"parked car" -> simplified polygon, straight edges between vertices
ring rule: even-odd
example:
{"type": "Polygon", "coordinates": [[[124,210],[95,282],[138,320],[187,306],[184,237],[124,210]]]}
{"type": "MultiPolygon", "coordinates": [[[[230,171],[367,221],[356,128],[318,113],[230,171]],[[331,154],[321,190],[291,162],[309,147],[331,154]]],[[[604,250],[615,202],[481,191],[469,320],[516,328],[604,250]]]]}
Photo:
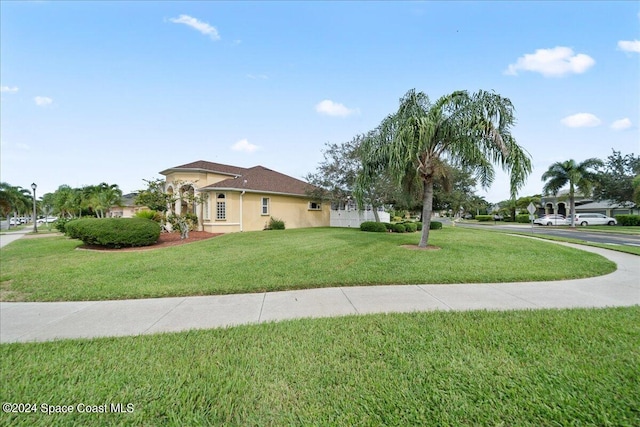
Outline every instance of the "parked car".
{"type": "Polygon", "coordinates": [[[610,225],[612,226],[617,224],[616,219],[602,214],[594,213],[584,213],[580,214],[576,214],[574,220],[576,225],[586,226],[591,225],[610,225]]]}
{"type": "Polygon", "coordinates": [[[38,224],[49,223],[55,222],[58,218],[57,217],[53,217],[49,216],[51,217],[42,218],[38,219],[37,222],[38,224]]]}
{"type": "Polygon", "coordinates": [[[553,225],[568,225],[567,219],[563,215],[557,214],[546,214],[541,216],[533,221],[534,224],[550,226],[553,225]]]}

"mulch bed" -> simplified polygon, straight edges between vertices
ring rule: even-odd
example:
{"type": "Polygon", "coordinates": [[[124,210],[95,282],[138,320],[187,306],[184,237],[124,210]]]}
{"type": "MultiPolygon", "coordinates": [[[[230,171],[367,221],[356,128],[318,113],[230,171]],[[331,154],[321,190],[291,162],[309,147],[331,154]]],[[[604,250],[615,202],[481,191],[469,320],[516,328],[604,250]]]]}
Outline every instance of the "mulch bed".
{"type": "Polygon", "coordinates": [[[106,251],[112,252],[139,251],[149,250],[181,245],[212,238],[220,235],[223,233],[210,233],[202,231],[190,231],[188,239],[180,239],[180,233],[176,232],[168,233],[161,233],[159,239],[155,244],[142,247],[131,247],[115,249],[116,248],[106,248],[102,246],[94,245],[80,245],[77,249],[83,250],[106,251]]]}

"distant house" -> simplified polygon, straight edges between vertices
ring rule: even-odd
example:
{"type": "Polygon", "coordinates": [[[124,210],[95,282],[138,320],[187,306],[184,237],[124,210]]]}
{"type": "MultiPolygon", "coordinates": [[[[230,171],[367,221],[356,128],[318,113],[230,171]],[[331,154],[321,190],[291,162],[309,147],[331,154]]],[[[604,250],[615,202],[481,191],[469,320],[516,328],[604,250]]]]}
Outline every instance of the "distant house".
{"type": "MultiPolygon", "coordinates": [[[[584,196],[576,193],[575,198],[575,207],[576,213],[600,213],[611,217],[615,217],[615,215],[636,214],[640,213],[638,206],[631,202],[627,204],[623,205],[610,201],[594,201],[593,198],[584,196]]],[[[561,214],[567,216],[570,209],[567,189],[559,192],[557,196],[542,196],[541,203],[544,209],[544,214],[561,214]]]]}
{"type": "Polygon", "coordinates": [[[112,217],[130,218],[135,216],[136,213],[143,210],[148,210],[148,207],[136,204],[135,200],[139,193],[130,193],[122,196],[120,204],[116,206],[112,206],[109,211],[109,216],[112,217]]]}
{"type": "Polygon", "coordinates": [[[263,230],[268,224],[271,217],[284,221],[287,228],[295,228],[329,226],[329,207],[317,200],[311,199],[306,192],[313,187],[308,183],[261,166],[246,168],[209,162],[201,160],[160,171],[165,177],[165,190],[177,199],[172,210],[177,214],[189,212],[197,216],[200,230],[215,233],[225,233],[242,231],[263,230]]]}

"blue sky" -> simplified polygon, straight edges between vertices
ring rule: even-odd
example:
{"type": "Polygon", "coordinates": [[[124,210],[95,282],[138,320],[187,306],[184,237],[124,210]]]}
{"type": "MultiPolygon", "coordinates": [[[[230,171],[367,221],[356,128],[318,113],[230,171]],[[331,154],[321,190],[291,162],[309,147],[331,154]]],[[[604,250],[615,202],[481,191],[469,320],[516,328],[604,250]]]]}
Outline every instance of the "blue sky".
{"type": "MultiPolygon", "coordinates": [[[[376,127],[386,115],[396,111],[399,99],[411,88],[427,93],[432,100],[456,90],[493,90],[515,103],[518,122],[512,133],[533,158],[534,170],[520,195],[541,193],[541,175],[554,161],[606,158],[614,148],[624,154],[640,152],[640,7],[638,2],[224,2],[116,2],[4,1],[0,2],[1,180],[27,188],[36,181],[39,195],[66,184],[76,187],[104,182],[118,184],[125,193],[143,188],[145,179],[160,177],[158,171],[199,159],[247,167],[262,165],[299,178],[316,169],[326,142],[341,143],[376,127]]],[[[490,190],[477,192],[493,203],[509,198],[508,178],[499,172],[490,190]]]]}

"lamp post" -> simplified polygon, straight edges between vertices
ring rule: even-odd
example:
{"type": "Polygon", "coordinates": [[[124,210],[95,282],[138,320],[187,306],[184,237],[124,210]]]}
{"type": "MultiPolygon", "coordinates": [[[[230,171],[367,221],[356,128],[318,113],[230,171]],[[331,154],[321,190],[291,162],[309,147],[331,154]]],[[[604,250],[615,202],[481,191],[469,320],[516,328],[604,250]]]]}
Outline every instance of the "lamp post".
{"type": "Polygon", "coordinates": [[[36,190],[37,186],[34,182],[33,184],[32,182],[31,187],[33,191],[33,222],[34,220],[33,228],[33,232],[37,234],[37,225],[36,206],[36,190]]]}

